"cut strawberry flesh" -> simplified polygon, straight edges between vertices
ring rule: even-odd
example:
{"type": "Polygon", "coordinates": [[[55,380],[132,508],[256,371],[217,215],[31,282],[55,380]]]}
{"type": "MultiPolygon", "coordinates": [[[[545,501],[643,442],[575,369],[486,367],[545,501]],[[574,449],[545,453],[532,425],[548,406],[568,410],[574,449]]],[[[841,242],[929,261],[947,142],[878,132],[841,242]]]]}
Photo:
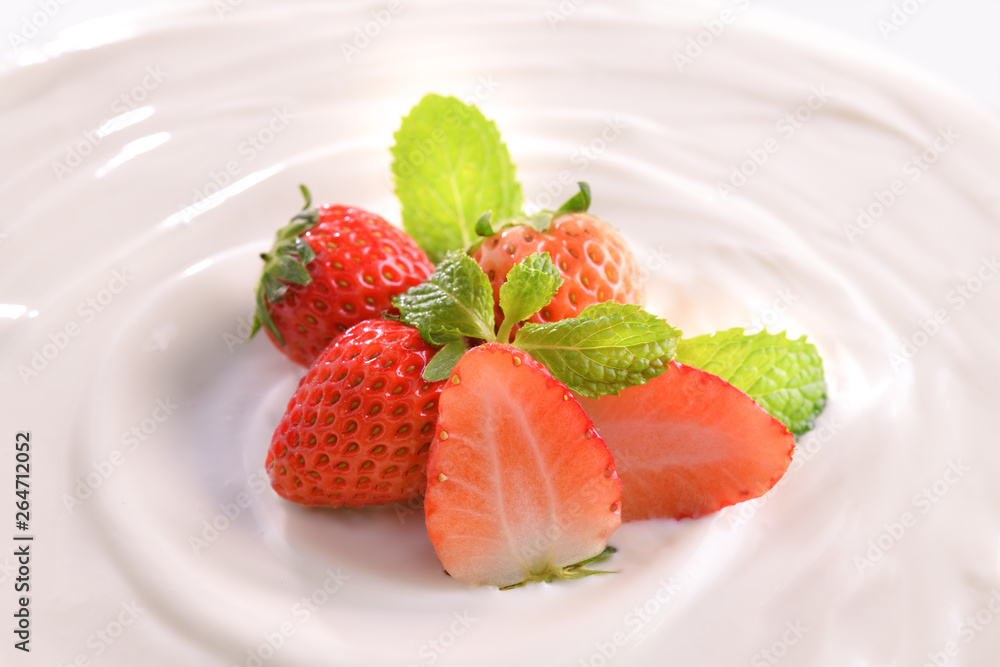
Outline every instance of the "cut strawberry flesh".
{"type": "Polygon", "coordinates": [[[613,454],[623,486],[622,515],[624,522],[652,518],[696,518],[733,504],[763,495],[781,478],[790,463],[795,441],[788,429],[745,394],[719,377],[673,361],[664,373],[646,384],[625,389],[619,396],[605,396],[598,399],[580,398],[582,404],[613,454]]]}
{"type": "Polygon", "coordinates": [[[457,580],[476,585],[509,586],[553,572],[600,554],[620,521],[620,485],[610,453],[576,399],[541,365],[525,353],[505,345],[485,344],[471,350],[460,360],[441,394],[436,435],[428,462],[428,487],[425,500],[427,528],[433,545],[446,570],[457,580]]]}

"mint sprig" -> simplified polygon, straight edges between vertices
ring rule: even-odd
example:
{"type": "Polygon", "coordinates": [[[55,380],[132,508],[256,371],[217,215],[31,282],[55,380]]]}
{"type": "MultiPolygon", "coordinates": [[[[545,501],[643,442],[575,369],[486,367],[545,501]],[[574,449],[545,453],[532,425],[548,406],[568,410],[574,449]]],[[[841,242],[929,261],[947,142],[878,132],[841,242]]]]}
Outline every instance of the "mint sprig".
{"type": "Polygon", "coordinates": [[[673,357],[681,332],[664,321],[634,305],[605,302],[586,307],[577,317],[544,324],[527,323],[517,333],[512,346],[525,351],[548,368],[554,377],[578,394],[594,398],[602,395],[617,394],[631,386],[642,384],[664,372],[666,365],[673,357]]]}
{"type": "Polygon", "coordinates": [[[495,326],[493,294],[489,279],[473,258],[460,251],[452,251],[445,256],[432,275],[424,282],[393,298],[393,303],[400,312],[400,320],[417,328],[425,340],[432,345],[450,344],[458,335],[492,341],[495,337],[495,326]]]}
{"type": "Polygon", "coordinates": [[[552,261],[548,252],[530,255],[511,268],[499,291],[499,304],[504,314],[504,319],[496,338],[500,342],[509,342],[511,331],[514,325],[527,319],[549,304],[564,280],[552,261]]]}
{"type": "Polygon", "coordinates": [[[483,211],[491,210],[501,219],[515,216],[521,208],[522,194],[508,150],[493,122],[485,118],[478,109],[455,98],[428,94],[404,118],[394,137],[392,171],[395,181],[395,192],[402,206],[403,227],[434,262],[441,261],[448,251],[467,248],[475,238],[476,224],[483,211]]]}
{"type": "Polygon", "coordinates": [[[790,340],[785,333],[771,334],[766,331],[747,335],[743,329],[734,328],[710,334],[681,340],[677,349],[677,360],[718,376],[734,385],[745,392],[797,436],[810,430],[826,404],[827,391],[822,360],[813,344],[806,342],[805,336],[790,340]]]}
{"type": "MultiPolygon", "coordinates": [[[[505,317],[499,332],[494,334],[494,312],[492,291],[487,276],[473,259],[464,253],[451,251],[427,281],[394,298],[393,302],[400,312],[400,320],[417,328],[428,344],[443,345],[425,370],[424,378],[430,381],[446,378],[467,348],[465,338],[508,343],[512,329],[550,302],[563,280],[547,253],[530,255],[513,267],[500,291],[500,301],[505,317]]],[[[590,397],[617,393],[630,386],[642,384],[663,372],[667,363],[673,358],[681,332],[639,306],[607,302],[588,306],[577,317],[549,323],[523,325],[510,344],[529,353],[572,391],[590,397]]]]}

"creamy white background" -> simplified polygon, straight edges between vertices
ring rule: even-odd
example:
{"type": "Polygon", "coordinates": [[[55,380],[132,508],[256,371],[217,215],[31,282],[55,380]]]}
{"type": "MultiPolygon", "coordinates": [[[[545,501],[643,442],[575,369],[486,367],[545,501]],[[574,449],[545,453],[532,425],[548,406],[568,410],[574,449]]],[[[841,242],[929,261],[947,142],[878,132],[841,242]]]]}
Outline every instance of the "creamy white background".
{"type": "MultiPolygon", "coordinates": [[[[1000,248],[995,178],[1000,136],[984,77],[962,78],[984,59],[936,60],[979,106],[951,93],[957,87],[881,61],[876,53],[760,11],[722,39],[685,76],[668,59],[713,11],[649,13],[648,25],[607,5],[589,3],[558,30],[547,29],[540,5],[492,5],[497,19],[432,3],[402,18],[350,69],[336,47],[367,14],[357,7],[306,12],[316,25],[301,25],[291,2],[268,14],[247,0],[225,23],[203,2],[195,18],[153,21],[169,29],[49,62],[5,76],[3,153],[1,303],[24,304],[32,311],[0,320],[4,438],[27,425],[36,435],[35,653],[31,665],[69,664],[77,655],[111,666],[245,663],[246,652],[290,617],[294,599],[315,591],[333,562],[353,579],[268,665],[426,664],[419,647],[452,628],[453,613],[470,612],[477,623],[436,662],[450,666],[525,662],[542,665],[598,663],[596,652],[620,630],[633,632],[615,660],[629,667],[660,664],[666,654],[680,664],[749,665],[799,621],[808,629],[782,665],[923,665],[1000,586],[999,458],[989,412],[997,403],[998,283],[992,282],[960,313],[946,296],[1000,248]],[[628,128],[585,172],[599,194],[594,209],[621,225],[652,272],[650,305],[694,333],[752,321],[789,290],[798,298],[775,322],[816,340],[827,360],[832,404],[786,482],[765,500],[698,522],[631,525],[616,535],[618,576],[562,587],[534,587],[508,595],[454,587],[441,576],[416,519],[297,511],[264,492],[205,553],[194,554],[186,541],[246,487],[297,374],[261,339],[229,355],[222,336],[236,332],[261,248],[296,203],[295,183],[307,180],[323,198],[349,199],[390,215],[395,206],[385,181],[386,145],[401,113],[428,88],[468,95],[491,73],[501,85],[482,105],[502,126],[533,200],[544,182],[578,166],[570,156],[620,115],[628,128]],[[68,321],[80,321],[76,303],[103,288],[122,264],[136,279],[41,376],[24,384],[12,370],[68,321]],[[59,181],[49,164],[109,117],[108,103],[141,80],[146,64],[163,65],[171,78],[148,94],[143,113],[106,135],[82,166],[59,181]],[[256,158],[240,163],[246,189],[185,216],[178,213],[229,158],[245,159],[234,147],[286,104],[297,120],[256,158]],[[61,500],[165,396],[182,406],[80,509],[69,513],[61,500]],[[873,228],[852,243],[844,230],[936,135],[950,126],[961,139],[873,228]],[[831,97],[732,200],[720,201],[716,184],[778,131],[775,122],[825,84],[831,97]],[[952,321],[910,363],[894,369],[887,357],[939,307],[952,321]],[[856,564],[906,510],[921,518],[870,570],[856,564]],[[147,611],[99,658],[91,642],[134,599],[147,611]],[[954,461],[972,465],[926,515],[910,498],[944,477],[954,461]],[[629,612],[659,595],[660,611],[637,629],[629,612]]],[[[980,667],[998,653],[999,620],[966,644],[954,665],[980,667]]],[[[98,35],[132,35],[133,20],[103,23],[98,35]]],[[[950,25],[927,14],[930,3],[907,29],[950,25]]],[[[6,618],[14,597],[5,573],[0,608],[6,618]]],[[[86,26],[66,38],[71,42],[96,34],[86,26]]]]}
{"type": "MultiPolygon", "coordinates": [[[[837,2],[822,0],[753,0],[752,6],[771,9],[841,33],[914,64],[932,73],[1000,112],[1000,42],[995,35],[1000,22],[1000,3],[996,0],[909,0],[907,8],[914,5],[919,7],[899,30],[888,31],[879,23],[892,17],[894,7],[904,5],[903,0],[844,0],[837,2]]],[[[37,41],[54,37],[61,30],[94,18],[145,9],[162,9],[212,6],[213,0],[51,0],[60,8],[52,17],[40,20],[37,41]]],[[[10,61],[16,55],[7,36],[10,29],[19,32],[25,19],[37,16],[42,0],[7,0],[0,7],[0,24],[4,38],[0,44],[0,52],[10,61]]],[[[689,0],[678,4],[706,7],[720,6],[724,4],[714,0],[689,0]]],[[[541,0],[539,9],[558,8],[559,0],[541,0]]],[[[243,0],[249,5],[256,0],[243,0]]]]}

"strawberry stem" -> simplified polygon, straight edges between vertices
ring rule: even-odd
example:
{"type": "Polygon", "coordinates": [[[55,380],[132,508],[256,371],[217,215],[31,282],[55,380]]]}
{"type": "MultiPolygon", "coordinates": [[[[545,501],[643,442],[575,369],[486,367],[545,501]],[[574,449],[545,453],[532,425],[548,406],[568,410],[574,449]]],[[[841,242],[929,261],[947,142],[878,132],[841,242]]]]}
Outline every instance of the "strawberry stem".
{"type": "Polygon", "coordinates": [[[515,323],[512,318],[506,318],[500,327],[496,336],[496,341],[505,344],[509,344],[510,340],[511,332],[515,323]]]}
{"type": "Polygon", "coordinates": [[[501,587],[498,590],[509,590],[523,586],[528,583],[550,583],[557,579],[571,580],[599,574],[613,574],[617,571],[587,569],[585,566],[605,559],[616,553],[616,549],[608,545],[601,553],[575,564],[563,567],[549,567],[542,572],[528,576],[525,580],[519,583],[501,587]]]}

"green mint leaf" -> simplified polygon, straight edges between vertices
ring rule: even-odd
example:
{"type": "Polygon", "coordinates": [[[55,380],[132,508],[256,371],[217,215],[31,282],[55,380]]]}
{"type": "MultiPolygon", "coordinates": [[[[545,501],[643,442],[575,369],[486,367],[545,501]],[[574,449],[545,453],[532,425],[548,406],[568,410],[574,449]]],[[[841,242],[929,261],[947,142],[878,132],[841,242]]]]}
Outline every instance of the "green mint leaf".
{"type": "Polygon", "coordinates": [[[556,212],[561,213],[585,212],[589,209],[591,202],[591,191],[588,183],[584,182],[578,182],[579,192],[567,201],[556,212]]]}
{"type": "Polygon", "coordinates": [[[774,334],[763,332],[747,335],[743,329],[735,328],[681,340],[677,350],[677,360],[718,376],[744,391],[776,418],[785,424],[792,433],[799,436],[811,429],[826,403],[827,393],[822,360],[815,347],[803,338],[789,339],[784,333],[774,334]]]}
{"type": "Polygon", "coordinates": [[[590,306],[582,311],[578,317],[545,324],[526,323],[517,333],[513,345],[525,351],[548,368],[552,375],[578,394],[590,397],[619,393],[627,387],[642,384],[662,373],[667,363],[673,358],[680,331],[659,318],[643,310],[639,306],[606,302],[590,306]]]}
{"type": "Polygon", "coordinates": [[[440,261],[449,250],[467,248],[475,238],[476,224],[483,211],[492,210],[496,218],[503,219],[517,214],[521,208],[522,194],[509,153],[494,123],[484,117],[478,109],[455,98],[429,94],[422,99],[403,120],[394,137],[392,170],[395,180],[395,192],[402,206],[403,227],[434,262],[440,261]]]}
{"type": "Polygon", "coordinates": [[[548,252],[540,254],[532,254],[511,268],[499,291],[499,303],[504,315],[504,321],[497,336],[497,340],[504,343],[508,342],[511,329],[515,325],[527,319],[550,303],[563,281],[562,276],[552,262],[548,252]]]}
{"type": "Polygon", "coordinates": [[[476,261],[461,251],[452,251],[445,256],[431,276],[424,282],[393,298],[393,303],[400,311],[400,321],[416,327],[427,342],[434,345],[451,343],[455,336],[464,336],[491,341],[495,339],[493,293],[489,280],[476,261]]]}
{"type": "Polygon", "coordinates": [[[454,367],[465,353],[466,349],[464,339],[456,336],[438,351],[426,366],[422,374],[423,379],[429,382],[442,380],[449,377],[454,367]]]}

